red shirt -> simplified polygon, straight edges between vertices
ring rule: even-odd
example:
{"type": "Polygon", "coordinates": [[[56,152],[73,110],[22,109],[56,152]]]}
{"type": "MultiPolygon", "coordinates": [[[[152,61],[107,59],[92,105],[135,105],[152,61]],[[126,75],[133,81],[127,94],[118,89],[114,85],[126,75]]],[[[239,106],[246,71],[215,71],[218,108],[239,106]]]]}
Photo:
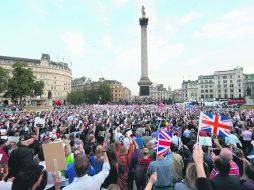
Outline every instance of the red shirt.
{"type": "Polygon", "coordinates": [[[8,164],[8,157],[4,150],[1,148],[0,149],[0,164],[8,164]]]}

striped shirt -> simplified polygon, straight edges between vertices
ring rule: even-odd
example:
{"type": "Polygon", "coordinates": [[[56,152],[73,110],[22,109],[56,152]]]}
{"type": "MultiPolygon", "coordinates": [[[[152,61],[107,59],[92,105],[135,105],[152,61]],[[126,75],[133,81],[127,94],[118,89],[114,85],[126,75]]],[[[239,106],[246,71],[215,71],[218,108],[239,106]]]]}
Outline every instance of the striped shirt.
{"type": "MultiPolygon", "coordinates": [[[[230,163],[230,171],[229,175],[234,176],[238,176],[240,177],[239,171],[239,167],[238,166],[235,162],[231,160],[230,163]]],[[[219,175],[219,170],[218,172],[216,168],[213,168],[212,172],[210,174],[210,179],[213,179],[218,173],[219,175]]]]}

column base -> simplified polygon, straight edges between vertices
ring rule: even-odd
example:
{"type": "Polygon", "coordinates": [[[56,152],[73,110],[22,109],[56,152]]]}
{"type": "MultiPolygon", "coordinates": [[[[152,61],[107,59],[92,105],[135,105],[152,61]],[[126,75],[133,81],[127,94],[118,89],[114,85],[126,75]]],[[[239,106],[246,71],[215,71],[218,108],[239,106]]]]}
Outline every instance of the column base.
{"type": "Polygon", "coordinates": [[[150,85],[152,85],[152,83],[149,79],[148,77],[143,77],[143,79],[142,77],[138,83],[139,87],[140,87],[139,96],[145,97],[150,96],[150,85]]]}

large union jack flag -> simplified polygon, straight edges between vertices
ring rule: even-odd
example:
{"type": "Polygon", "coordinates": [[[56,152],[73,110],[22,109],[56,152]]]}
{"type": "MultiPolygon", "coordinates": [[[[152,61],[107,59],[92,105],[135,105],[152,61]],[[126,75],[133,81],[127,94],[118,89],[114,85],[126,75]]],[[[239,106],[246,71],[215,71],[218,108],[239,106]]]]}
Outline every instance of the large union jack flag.
{"type": "Polygon", "coordinates": [[[171,143],[172,139],[172,133],[167,131],[161,130],[159,132],[157,143],[158,144],[157,147],[157,155],[159,156],[163,156],[167,153],[170,148],[171,143]]]}
{"type": "Polygon", "coordinates": [[[203,130],[203,131],[220,136],[224,136],[224,137],[229,135],[233,125],[232,120],[232,119],[222,116],[206,113],[201,112],[200,114],[199,125],[199,131],[203,130]]]}

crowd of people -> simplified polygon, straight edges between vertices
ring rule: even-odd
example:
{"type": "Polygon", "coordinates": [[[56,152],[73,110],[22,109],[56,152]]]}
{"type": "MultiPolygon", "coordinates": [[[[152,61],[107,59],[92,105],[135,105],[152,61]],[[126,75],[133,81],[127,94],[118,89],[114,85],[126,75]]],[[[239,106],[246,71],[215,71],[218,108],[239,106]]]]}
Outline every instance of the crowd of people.
{"type": "Polygon", "coordinates": [[[192,105],[194,106],[154,104],[155,105],[99,105],[63,106],[48,112],[29,113],[19,110],[11,113],[0,112],[0,190],[24,190],[61,189],[70,190],[75,189],[98,190],[102,189],[117,190],[126,190],[131,189],[144,190],[207,190],[254,190],[254,110],[236,110],[229,108],[209,108],[204,105],[192,105]],[[225,116],[232,119],[233,127],[230,134],[226,137],[217,136],[198,130],[200,112],[210,113],[225,116]],[[56,141],[63,141],[66,165],[66,169],[58,172],[47,171],[42,144],[51,143],[56,141]],[[169,128],[173,135],[170,148],[165,155],[157,155],[157,151],[154,146],[158,135],[158,131],[169,128]],[[212,146],[202,146],[197,143],[199,136],[212,137],[212,146]]]}

